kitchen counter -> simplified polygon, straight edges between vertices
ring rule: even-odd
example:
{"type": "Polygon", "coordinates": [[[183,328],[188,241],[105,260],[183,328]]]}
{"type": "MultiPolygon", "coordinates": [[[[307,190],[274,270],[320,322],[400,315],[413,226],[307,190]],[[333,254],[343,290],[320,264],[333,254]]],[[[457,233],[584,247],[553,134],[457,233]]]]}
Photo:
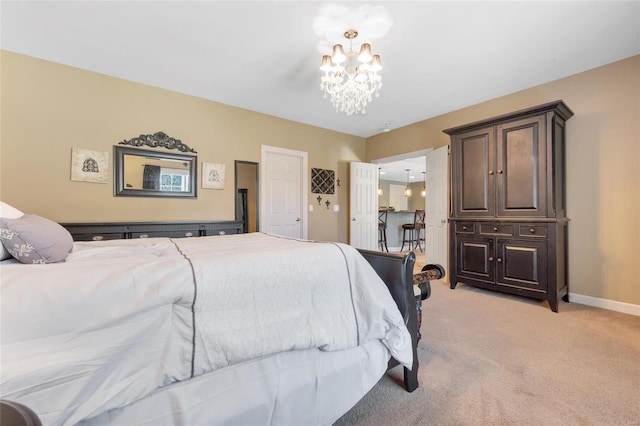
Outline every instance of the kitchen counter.
{"type": "MultiPolygon", "coordinates": [[[[389,247],[389,251],[400,251],[402,243],[403,232],[402,227],[403,224],[413,223],[415,211],[389,211],[387,217],[387,246],[389,247]]],[[[407,245],[405,243],[405,249],[407,249],[407,245]]]]}

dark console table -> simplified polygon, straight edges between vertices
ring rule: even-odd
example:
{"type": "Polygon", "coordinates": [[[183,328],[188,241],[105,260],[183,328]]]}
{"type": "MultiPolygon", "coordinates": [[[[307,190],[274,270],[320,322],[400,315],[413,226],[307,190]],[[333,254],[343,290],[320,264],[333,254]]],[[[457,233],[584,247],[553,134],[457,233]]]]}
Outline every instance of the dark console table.
{"type": "Polygon", "coordinates": [[[214,235],[237,234],[242,233],[242,221],[211,221],[209,222],[121,222],[99,223],[62,223],[61,225],[69,231],[75,241],[94,241],[120,239],[146,238],[157,237],[167,237],[176,238],[210,236],[214,235]]]}

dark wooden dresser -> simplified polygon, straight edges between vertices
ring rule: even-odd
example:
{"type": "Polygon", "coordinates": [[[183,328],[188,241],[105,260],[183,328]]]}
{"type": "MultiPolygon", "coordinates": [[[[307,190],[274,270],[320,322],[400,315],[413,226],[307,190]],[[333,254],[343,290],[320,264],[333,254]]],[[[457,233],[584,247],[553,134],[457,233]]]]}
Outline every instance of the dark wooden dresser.
{"type": "Polygon", "coordinates": [[[69,231],[75,241],[94,241],[120,239],[162,237],[181,238],[242,233],[242,221],[212,221],[210,222],[122,222],[100,223],[62,223],[61,225],[69,231]]]}
{"type": "Polygon", "coordinates": [[[559,300],[562,296],[568,302],[567,255],[567,223],[565,201],[565,122],[574,114],[561,100],[446,130],[451,139],[451,173],[452,209],[450,217],[450,287],[455,288],[458,282],[489,289],[548,301],[552,310],[557,313],[559,300]]]}

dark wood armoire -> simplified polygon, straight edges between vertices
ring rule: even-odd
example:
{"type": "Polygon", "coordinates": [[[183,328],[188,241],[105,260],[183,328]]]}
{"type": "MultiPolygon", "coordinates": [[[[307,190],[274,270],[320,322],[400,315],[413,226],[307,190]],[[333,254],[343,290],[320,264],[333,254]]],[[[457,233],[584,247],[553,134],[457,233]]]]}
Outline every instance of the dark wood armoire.
{"type": "Polygon", "coordinates": [[[452,290],[460,283],[547,301],[553,311],[557,313],[559,298],[568,301],[567,255],[567,227],[565,185],[565,123],[574,113],[560,100],[508,114],[444,130],[451,138],[451,171],[450,258],[449,277],[452,290]]]}

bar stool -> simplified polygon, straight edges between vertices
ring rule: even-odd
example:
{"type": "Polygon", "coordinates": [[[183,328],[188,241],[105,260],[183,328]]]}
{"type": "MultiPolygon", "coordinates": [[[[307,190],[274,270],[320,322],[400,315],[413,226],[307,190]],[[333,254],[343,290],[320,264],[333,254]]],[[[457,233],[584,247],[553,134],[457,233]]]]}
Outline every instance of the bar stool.
{"type": "Polygon", "coordinates": [[[378,214],[378,231],[379,237],[378,242],[380,246],[380,251],[384,250],[388,253],[387,238],[386,233],[387,225],[387,221],[388,209],[379,209],[378,214]]]}
{"type": "Polygon", "coordinates": [[[416,209],[414,215],[414,219],[413,223],[404,224],[402,225],[403,233],[403,240],[401,250],[402,252],[404,247],[405,243],[408,243],[409,249],[411,252],[412,247],[416,247],[423,251],[420,242],[425,240],[421,237],[421,232],[425,227],[425,209],[416,209]]]}

